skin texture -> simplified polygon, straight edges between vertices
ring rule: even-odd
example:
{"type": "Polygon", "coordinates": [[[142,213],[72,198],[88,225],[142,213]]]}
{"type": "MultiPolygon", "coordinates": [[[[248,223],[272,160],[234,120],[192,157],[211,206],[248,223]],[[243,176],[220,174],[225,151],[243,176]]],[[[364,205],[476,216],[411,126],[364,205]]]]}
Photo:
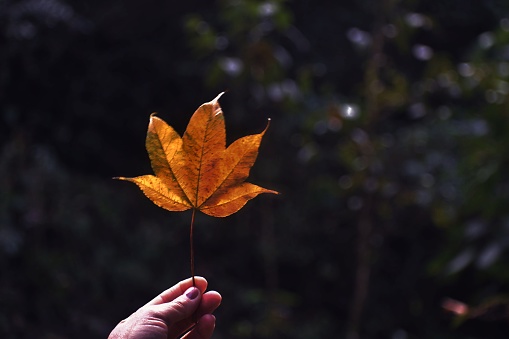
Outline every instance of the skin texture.
{"type": "Polygon", "coordinates": [[[211,338],[215,327],[215,317],[212,313],[221,303],[221,295],[214,291],[205,292],[207,287],[207,281],[202,277],[195,277],[196,287],[193,286],[191,278],[182,281],[163,292],[117,325],[109,335],[108,339],[172,339],[176,338],[189,339],[206,339],[211,338]]]}

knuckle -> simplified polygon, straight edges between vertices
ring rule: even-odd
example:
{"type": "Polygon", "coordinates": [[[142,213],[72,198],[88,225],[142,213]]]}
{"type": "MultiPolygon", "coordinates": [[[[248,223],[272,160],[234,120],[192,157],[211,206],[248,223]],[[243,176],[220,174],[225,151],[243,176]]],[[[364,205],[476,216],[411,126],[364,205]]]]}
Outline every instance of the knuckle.
{"type": "Polygon", "coordinates": [[[187,306],[182,300],[176,299],[171,304],[171,306],[175,313],[177,313],[181,315],[185,315],[187,312],[188,308],[187,306]]]}

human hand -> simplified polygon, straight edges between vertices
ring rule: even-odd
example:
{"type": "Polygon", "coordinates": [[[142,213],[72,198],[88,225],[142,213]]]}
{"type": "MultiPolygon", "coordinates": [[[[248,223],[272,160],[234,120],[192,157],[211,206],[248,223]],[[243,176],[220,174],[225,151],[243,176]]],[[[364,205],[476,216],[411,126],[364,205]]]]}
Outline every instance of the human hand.
{"type": "Polygon", "coordinates": [[[211,337],[215,327],[215,317],[211,314],[219,305],[221,301],[221,295],[214,291],[204,293],[207,287],[207,281],[202,277],[195,277],[196,287],[193,287],[192,278],[180,282],[163,292],[116,326],[107,339],[173,339],[177,338],[188,339],[207,339],[211,337]]]}

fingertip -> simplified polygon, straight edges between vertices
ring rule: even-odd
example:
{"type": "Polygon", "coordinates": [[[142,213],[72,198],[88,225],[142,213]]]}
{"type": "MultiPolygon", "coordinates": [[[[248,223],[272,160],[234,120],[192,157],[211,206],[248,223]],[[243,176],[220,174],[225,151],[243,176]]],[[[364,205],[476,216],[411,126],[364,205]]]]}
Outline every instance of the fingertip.
{"type": "Polygon", "coordinates": [[[197,286],[202,292],[205,291],[208,285],[208,281],[204,277],[200,276],[195,276],[195,281],[197,286]]]}
{"type": "Polygon", "coordinates": [[[220,303],[218,304],[220,304],[222,300],[222,296],[219,292],[215,291],[209,291],[208,294],[212,296],[214,296],[212,297],[220,303]]]}
{"type": "Polygon", "coordinates": [[[207,289],[208,283],[206,279],[204,277],[200,276],[195,276],[194,279],[194,286],[193,284],[193,278],[188,278],[184,280],[180,283],[182,294],[188,287],[193,286],[197,287],[202,293],[207,289]]]}
{"type": "Polygon", "coordinates": [[[201,294],[205,292],[207,288],[207,280],[200,276],[195,276],[195,287],[193,284],[192,278],[190,278],[183,280],[159,294],[159,295],[145,305],[155,305],[170,302],[175,299],[179,296],[185,294],[189,288],[194,287],[198,288],[201,294]]]}
{"type": "Polygon", "coordinates": [[[215,327],[216,319],[216,317],[212,314],[205,314],[198,320],[204,325],[211,326],[215,327]]]}
{"type": "Polygon", "coordinates": [[[210,314],[206,314],[201,317],[200,318],[196,326],[196,329],[199,334],[199,338],[210,338],[212,335],[215,329],[216,319],[214,315],[210,314]]]}
{"type": "Polygon", "coordinates": [[[214,315],[208,313],[200,317],[197,322],[195,327],[190,330],[187,334],[182,337],[182,339],[207,339],[211,338],[215,329],[216,319],[214,315]]]}
{"type": "Polygon", "coordinates": [[[191,287],[186,290],[185,294],[188,299],[193,300],[197,298],[200,294],[200,290],[198,288],[194,287],[191,287]]]}
{"type": "MultiPolygon", "coordinates": [[[[218,307],[221,303],[222,301],[222,297],[218,292],[214,291],[209,291],[203,294],[203,302],[207,304],[208,305],[214,305],[214,309],[218,307]]],[[[210,312],[205,312],[208,313],[210,312]]]]}

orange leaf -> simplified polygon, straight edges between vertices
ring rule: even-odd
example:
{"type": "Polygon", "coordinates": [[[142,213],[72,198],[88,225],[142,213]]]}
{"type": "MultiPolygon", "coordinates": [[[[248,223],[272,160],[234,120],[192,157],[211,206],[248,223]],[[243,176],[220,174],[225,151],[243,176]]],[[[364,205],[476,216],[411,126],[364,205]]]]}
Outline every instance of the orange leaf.
{"type": "Polygon", "coordinates": [[[223,92],[213,100],[200,106],[193,115],[182,138],[173,128],[153,114],[150,119],[146,141],[146,147],[155,175],[146,175],[133,178],[118,177],[118,179],[130,181],[138,185],[145,195],[157,205],[170,211],[183,211],[192,208],[215,217],[225,217],[238,211],[251,199],[262,193],[278,194],[278,192],[245,182],[256,159],[262,138],[268,127],[261,133],[240,138],[226,148],[226,137],[224,117],[218,101],[223,92]]]}

